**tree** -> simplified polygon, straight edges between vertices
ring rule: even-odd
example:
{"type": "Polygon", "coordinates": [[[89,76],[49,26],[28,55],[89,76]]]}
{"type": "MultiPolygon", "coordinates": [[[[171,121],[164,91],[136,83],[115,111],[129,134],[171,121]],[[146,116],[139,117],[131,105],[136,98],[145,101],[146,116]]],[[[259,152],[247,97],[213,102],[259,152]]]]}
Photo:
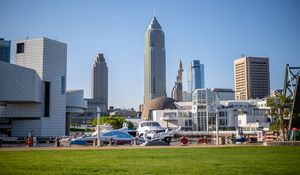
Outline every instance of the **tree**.
{"type": "MultiPolygon", "coordinates": [[[[100,119],[100,123],[101,125],[106,123],[107,124],[111,125],[114,128],[112,129],[117,129],[122,128],[124,123],[127,123],[128,124],[128,128],[134,128],[134,126],[131,121],[126,121],[124,117],[119,116],[115,117],[101,116],[100,119]]],[[[92,123],[94,127],[95,126],[97,125],[97,118],[95,118],[92,123]]]]}
{"type": "Polygon", "coordinates": [[[276,123],[273,123],[273,125],[279,125],[280,133],[280,137],[282,141],[287,140],[287,119],[289,119],[290,115],[290,109],[292,105],[292,100],[281,93],[279,93],[274,96],[271,96],[267,98],[267,106],[270,107],[269,115],[270,115],[274,118],[276,123]]]}

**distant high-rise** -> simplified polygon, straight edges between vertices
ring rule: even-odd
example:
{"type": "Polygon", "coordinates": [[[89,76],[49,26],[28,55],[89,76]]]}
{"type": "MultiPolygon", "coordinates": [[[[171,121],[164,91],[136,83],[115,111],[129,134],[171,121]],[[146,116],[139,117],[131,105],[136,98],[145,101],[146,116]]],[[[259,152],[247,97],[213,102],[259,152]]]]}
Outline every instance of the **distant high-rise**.
{"type": "Polygon", "coordinates": [[[4,38],[0,38],[0,61],[8,62],[9,64],[10,60],[10,53],[11,41],[7,40],[4,40],[4,38]]]}
{"type": "Polygon", "coordinates": [[[106,106],[100,105],[99,106],[102,110],[102,112],[107,110],[108,102],[108,68],[103,55],[99,53],[96,58],[95,62],[92,68],[92,98],[98,101],[97,103],[100,103],[105,105],[106,106]]]}
{"type": "Polygon", "coordinates": [[[178,74],[176,79],[175,86],[173,87],[171,95],[172,95],[172,98],[178,102],[184,101],[183,100],[182,84],[182,71],[183,73],[182,63],[180,59],[179,69],[178,70],[178,74]]]}
{"type": "Polygon", "coordinates": [[[191,64],[188,66],[187,73],[187,92],[191,94],[197,89],[201,89],[205,87],[204,80],[204,64],[200,64],[200,61],[198,60],[193,60],[191,64]]]}
{"type": "Polygon", "coordinates": [[[144,104],[146,104],[152,99],[163,96],[166,96],[166,56],[165,46],[164,33],[161,26],[158,22],[155,16],[154,16],[146,32],[145,38],[144,61],[144,104]]]}
{"type": "Polygon", "coordinates": [[[235,95],[235,99],[240,100],[246,100],[250,99],[263,98],[269,95],[270,93],[270,88],[269,65],[269,58],[265,57],[242,57],[234,61],[234,71],[235,95]]]}

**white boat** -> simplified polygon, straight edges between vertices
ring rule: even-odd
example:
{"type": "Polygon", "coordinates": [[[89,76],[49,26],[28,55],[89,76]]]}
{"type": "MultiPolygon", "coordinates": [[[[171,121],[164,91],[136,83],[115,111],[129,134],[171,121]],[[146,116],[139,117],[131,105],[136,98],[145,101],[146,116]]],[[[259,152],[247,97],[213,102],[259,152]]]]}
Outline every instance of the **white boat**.
{"type": "Polygon", "coordinates": [[[164,132],[165,132],[165,131],[158,122],[152,121],[143,121],[139,123],[137,130],[137,137],[141,137],[145,135],[144,134],[151,132],[159,133],[164,132]]]}

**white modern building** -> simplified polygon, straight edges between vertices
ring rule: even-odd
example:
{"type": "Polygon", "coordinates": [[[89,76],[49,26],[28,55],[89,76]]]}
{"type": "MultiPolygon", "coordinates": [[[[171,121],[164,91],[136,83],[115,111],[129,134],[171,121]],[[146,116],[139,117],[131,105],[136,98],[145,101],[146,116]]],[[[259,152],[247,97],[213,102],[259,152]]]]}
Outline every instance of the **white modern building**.
{"type": "Polygon", "coordinates": [[[14,61],[15,65],[2,62],[0,62],[0,131],[5,134],[12,136],[25,136],[30,132],[36,136],[54,136],[65,135],[66,121],[66,76],[67,54],[67,44],[47,38],[42,37],[38,38],[21,40],[16,42],[14,53],[14,61]]]}
{"type": "Polygon", "coordinates": [[[183,130],[206,131],[216,131],[217,124],[216,120],[218,117],[218,125],[220,130],[236,130],[240,129],[247,131],[265,130],[269,128],[271,120],[270,116],[268,114],[269,107],[266,106],[266,99],[244,100],[234,100],[234,91],[230,89],[223,89],[217,88],[212,89],[206,88],[204,89],[197,89],[193,95],[193,102],[173,102],[169,100],[168,102],[161,102],[163,98],[159,100],[154,100],[155,104],[150,103],[153,107],[149,110],[150,120],[157,121],[164,128],[175,129],[179,127],[183,130]]]}
{"type": "MultiPolygon", "coordinates": [[[[251,130],[255,129],[259,129],[268,128],[271,120],[267,113],[269,109],[266,105],[266,99],[244,100],[230,100],[225,98],[226,96],[214,92],[214,89],[197,89],[193,95],[193,109],[192,113],[193,119],[193,130],[202,131],[216,131],[216,119],[219,119],[218,123],[220,130],[235,130],[239,128],[249,130],[251,125],[251,130]]],[[[229,95],[227,94],[230,99],[231,99],[233,94],[229,95]]]]}
{"type": "Polygon", "coordinates": [[[191,130],[192,128],[192,102],[176,102],[174,103],[177,109],[171,109],[157,110],[153,110],[152,113],[153,121],[158,121],[163,128],[175,129],[179,127],[181,127],[182,130],[191,130]]]}
{"type": "Polygon", "coordinates": [[[241,129],[242,127],[244,131],[255,131],[259,128],[261,129],[268,130],[270,126],[270,122],[269,122],[268,118],[263,115],[239,114],[238,117],[238,125],[241,129]]]}
{"type": "Polygon", "coordinates": [[[81,113],[85,112],[85,111],[87,107],[87,101],[83,99],[84,95],[84,90],[78,89],[74,90],[68,90],[66,93],[66,112],[69,113],[81,113]]]}

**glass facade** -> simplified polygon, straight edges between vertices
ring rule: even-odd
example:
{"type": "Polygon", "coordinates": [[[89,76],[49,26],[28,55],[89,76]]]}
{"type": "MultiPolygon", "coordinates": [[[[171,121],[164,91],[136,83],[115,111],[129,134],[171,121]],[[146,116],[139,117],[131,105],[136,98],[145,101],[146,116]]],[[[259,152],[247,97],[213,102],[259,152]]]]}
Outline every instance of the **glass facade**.
{"type": "Polygon", "coordinates": [[[10,60],[10,51],[11,41],[7,41],[2,38],[0,38],[0,61],[8,62],[9,64],[10,60]]]}
{"type": "Polygon", "coordinates": [[[215,123],[216,115],[218,100],[216,93],[209,89],[197,89],[193,94],[193,106],[197,106],[196,107],[193,113],[193,122],[194,120],[193,126],[193,130],[202,131],[214,131],[215,129],[215,123]]]}
{"type": "Polygon", "coordinates": [[[61,78],[61,94],[64,95],[66,91],[66,78],[67,77],[63,76],[61,78]]]}
{"type": "Polygon", "coordinates": [[[188,65],[187,72],[187,84],[188,92],[192,94],[196,89],[199,89],[204,88],[205,84],[204,81],[204,64],[200,64],[200,61],[198,60],[193,60],[189,66],[188,65]]]}

